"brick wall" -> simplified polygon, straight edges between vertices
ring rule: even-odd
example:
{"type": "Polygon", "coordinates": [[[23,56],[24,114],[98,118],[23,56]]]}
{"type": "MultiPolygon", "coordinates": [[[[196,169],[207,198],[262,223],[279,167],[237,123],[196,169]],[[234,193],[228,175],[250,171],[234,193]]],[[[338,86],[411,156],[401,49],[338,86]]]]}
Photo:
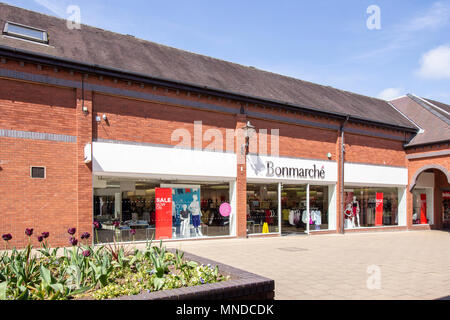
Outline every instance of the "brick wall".
{"type": "Polygon", "coordinates": [[[75,135],[74,117],[75,111],[75,90],[59,88],[27,83],[23,82],[0,79],[0,111],[0,128],[4,129],[28,131],[70,135],[75,135]]]}
{"type": "MultiPolygon", "coordinates": [[[[77,226],[77,199],[76,162],[75,158],[76,144],[72,143],[62,143],[9,138],[0,138],[0,158],[2,162],[0,166],[0,234],[11,233],[13,237],[12,245],[20,247],[25,245],[27,240],[24,232],[26,228],[35,228],[35,233],[50,232],[50,244],[59,246],[68,244],[67,228],[77,226]],[[31,165],[46,167],[46,179],[31,179],[30,174],[31,165]]],[[[37,237],[32,237],[35,245],[37,237]]]]}
{"type": "Polygon", "coordinates": [[[406,167],[405,152],[403,146],[403,142],[373,137],[364,136],[352,134],[346,134],[345,138],[346,148],[346,162],[364,163],[381,165],[392,166],[399,166],[406,167]]]}
{"type": "MultiPolygon", "coordinates": [[[[178,140],[172,141],[172,133],[178,129],[185,129],[191,134],[191,145],[194,146],[194,121],[202,121],[203,136],[209,129],[214,129],[221,133],[224,138],[222,144],[223,150],[226,150],[226,142],[225,138],[227,129],[235,129],[236,121],[235,116],[227,114],[220,114],[216,112],[212,112],[162,104],[151,102],[141,101],[96,94],[94,97],[94,115],[93,134],[94,138],[140,142],[169,145],[176,145],[180,142],[178,140]],[[105,113],[109,121],[98,123],[94,120],[97,115],[102,117],[105,113]]],[[[207,147],[212,141],[203,141],[203,148],[207,147]]]]}
{"type": "MultiPolygon", "coordinates": [[[[50,230],[52,234],[52,245],[66,245],[68,237],[66,230],[70,227],[77,227],[79,232],[92,231],[92,167],[83,162],[83,147],[95,138],[173,145],[178,143],[170,140],[174,129],[187,129],[194,140],[193,129],[194,121],[203,121],[203,134],[209,129],[217,129],[225,138],[227,129],[242,128],[248,119],[259,129],[280,129],[280,156],[286,156],[326,160],[328,152],[332,154],[332,160],[339,161],[340,140],[338,131],[291,124],[284,122],[259,119],[238,115],[242,105],[245,110],[327,125],[339,126],[339,121],[315,116],[272,109],[261,106],[249,106],[238,101],[203,95],[195,95],[188,92],[148,86],[90,75],[86,83],[189,101],[224,107],[235,111],[235,115],[197,109],[178,104],[172,105],[86,91],[84,105],[90,110],[86,115],[82,111],[82,93],[80,89],[65,88],[0,79],[0,87],[8,89],[0,91],[0,129],[5,129],[70,135],[76,137],[76,143],[66,143],[7,138],[1,138],[0,165],[1,192],[3,196],[0,205],[0,233],[12,232],[15,238],[14,245],[24,245],[24,228],[33,227],[39,232],[50,230]],[[32,181],[29,177],[29,168],[31,164],[47,166],[48,178],[43,181],[32,181]],[[107,114],[108,122],[96,123],[95,116],[107,114]]],[[[347,153],[345,161],[375,164],[406,166],[405,153],[402,147],[402,141],[372,137],[355,134],[346,134],[347,153]]],[[[9,61],[1,67],[66,80],[81,84],[81,75],[76,73],[28,64],[21,65],[13,61],[9,61]]],[[[237,194],[238,205],[237,232],[239,236],[246,236],[246,168],[238,165],[237,194]]],[[[397,131],[358,125],[353,127],[386,135],[400,137],[404,134],[397,131]]],[[[203,141],[203,148],[211,142],[203,141]]],[[[268,152],[272,148],[268,139],[268,152]]]]}

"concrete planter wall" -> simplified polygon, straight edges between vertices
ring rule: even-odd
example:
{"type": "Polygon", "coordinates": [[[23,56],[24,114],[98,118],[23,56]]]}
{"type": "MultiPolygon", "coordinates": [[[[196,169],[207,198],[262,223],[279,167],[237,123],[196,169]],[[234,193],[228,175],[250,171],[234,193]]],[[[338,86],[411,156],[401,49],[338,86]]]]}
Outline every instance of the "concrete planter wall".
{"type": "Polygon", "coordinates": [[[240,300],[274,300],[275,296],[275,284],[274,280],[263,277],[226,265],[207,259],[190,254],[185,254],[185,259],[193,261],[205,265],[218,266],[221,274],[232,277],[229,281],[212,284],[155,292],[132,296],[125,296],[111,300],[145,300],[149,301],[166,300],[223,300],[227,301],[240,300]]]}

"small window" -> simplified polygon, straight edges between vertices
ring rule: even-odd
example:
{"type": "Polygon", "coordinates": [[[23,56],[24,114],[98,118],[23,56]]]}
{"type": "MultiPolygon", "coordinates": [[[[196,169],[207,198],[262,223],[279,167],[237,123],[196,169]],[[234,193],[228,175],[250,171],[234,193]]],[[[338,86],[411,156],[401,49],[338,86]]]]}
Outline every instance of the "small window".
{"type": "Polygon", "coordinates": [[[48,35],[46,31],[31,27],[11,22],[6,22],[3,32],[3,34],[14,37],[28,40],[43,43],[48,44],[48,35]]]}
{"type": "Polygon", "coordinates": [[[45,179],[46,177],[46,171],[45,167],[31,167],[31,177],[34,179],[45,179]]]}

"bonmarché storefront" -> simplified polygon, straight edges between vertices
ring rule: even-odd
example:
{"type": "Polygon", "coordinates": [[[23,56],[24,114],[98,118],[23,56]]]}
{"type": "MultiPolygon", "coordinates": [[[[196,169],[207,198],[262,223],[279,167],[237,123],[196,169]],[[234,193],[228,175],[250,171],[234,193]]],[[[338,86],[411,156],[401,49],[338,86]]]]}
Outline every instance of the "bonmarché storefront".
{"type": "MultiPolygon", "coordinates": [[[[93,143],[94,222],[99,225],[95,240],[100,243],[158,240],[177,240],[236,237],[236,197],[237,161],[236,154],[191,150],[144,144],[128,144],[106,141],[93,143]]],[[[407,168],[355,164],[349,163],[345,165],[344,216],[339,218],[337,198],[338,166],[335,161],[253,155],[247,155],[247,198],[246,209],[247,232],[248,236],[277,235],[298,235],[337,232],[338,219],[342,219],[346,230],[362,230],[368,228],[399,227],[407,225],[406,204],[407,168]]]]}
{"type": "Polygon", "coordinates": [[[247,158],[247,216],[248,234],[253,235],[272,233],[285,235],[294,234],[306,234],[317,231],[325,231],[336,230],[336,195],[337,173],[338,167],[336,162],[283,157],[278,157],[250,155],[247,158]]]}

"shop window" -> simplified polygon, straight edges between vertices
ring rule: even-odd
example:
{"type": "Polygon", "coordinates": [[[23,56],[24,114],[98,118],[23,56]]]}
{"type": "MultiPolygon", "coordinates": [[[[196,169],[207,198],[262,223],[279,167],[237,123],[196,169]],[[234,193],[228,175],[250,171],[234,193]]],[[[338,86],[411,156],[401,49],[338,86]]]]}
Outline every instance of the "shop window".
{"type": "Polygon", "coordinates": [[[247,184],[247,230],[248,234],[256,234],[279,233],[279,219],[278,212],[279,208],[278,191],[278,184],[247,184]]]}
{"type": "Polygon", "coordinates": [[[345,205],[344,210],[345,225],[346,229],[391,226],[395,226],[399,224],[398,219],[398,198],[399,192],[397,188],[376,188],[346,187],[344,195],[344,201],[345,205]]]}
{"type": "Polygon", "coordinates": [[[450,229],[450,191],[444,191],[443,194],[443,216],[444,214],[443,220],[444,228],[446,229],[450,229]]]}
{"type": "Polygon", "coordinates": [[[186,183],[173,184],[169,181],[141,181],[109,178],[102,181],[95,180],[94,197],[94,221],[101,227],[96,233],[96,243],[102,243],[140,241],[154,240],[161,236],[164,227],[164,239],[182,239],[230,236],[232,229],[231,223],[234,213],[230,201],[230,183],[202,183],[198,184],[186,183]],[[170,219],[165,219],[157,212],[158,192],[162,189],[170,200],[172,211],[169,215],[170,219]]]}
{"type": "Polygon", "coordinates": [[[420,225],[433,224],[433,192],[432,188],[425,188],[421,189],[415,189],[413,192],[413,211],[412,220],[413,225],[420,225]]]}

